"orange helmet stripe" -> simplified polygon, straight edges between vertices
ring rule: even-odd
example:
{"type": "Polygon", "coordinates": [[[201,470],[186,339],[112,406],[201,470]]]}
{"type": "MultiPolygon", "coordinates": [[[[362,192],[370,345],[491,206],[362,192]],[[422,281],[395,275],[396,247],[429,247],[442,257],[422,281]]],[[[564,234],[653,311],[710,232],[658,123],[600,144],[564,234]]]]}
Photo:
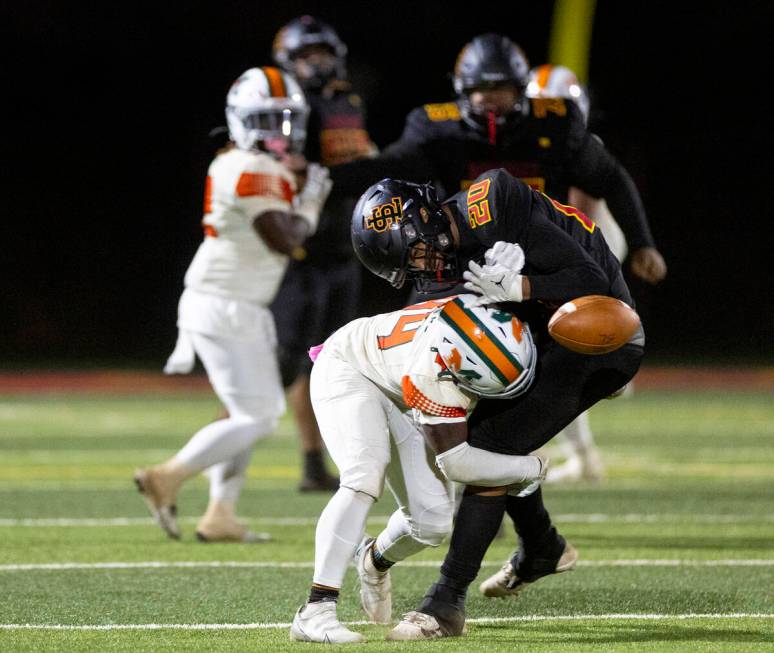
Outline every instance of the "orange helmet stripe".
{"type": "Polygon", "coordinates": [[[543,64],[538,67],[537,80],[538,87],[541,94],[545,89],[547,85],[549,78],[554,67],[550,64],[543,64]]]}
{"type": "Polygon", "coordinates": [[[281,73],[277,68],[267,66],[262,68],[262,70],[266,76],[269,84],[272,97],[287,97],[287,92],[285,83],[281,73]]]}
{"type": "Polygon", "coordinates": [[[481,323],[474,320],[461,304],[461,300],[457,299],[446,304],[440,316],[483,358],[485,364],[503,381],[509,384],[515,381],[520,375],[523,370],[518,364],[516,359],[506,353],[493,338],[486,327],[481,323]]]}

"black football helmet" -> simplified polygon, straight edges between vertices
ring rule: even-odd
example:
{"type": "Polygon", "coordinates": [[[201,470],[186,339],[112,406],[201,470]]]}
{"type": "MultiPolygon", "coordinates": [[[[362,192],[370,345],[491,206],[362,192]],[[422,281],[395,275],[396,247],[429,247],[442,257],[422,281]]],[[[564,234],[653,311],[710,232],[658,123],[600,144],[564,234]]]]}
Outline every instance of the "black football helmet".
{"type": "Polygon", "coordinates": [[[463,116],[468,123],[479,127],[486,123],[486,116],[478,115],[470,104],[469,95],[473,90],[510,83],[514,85],[518,93],[518,99],[506,116],[497,116],[501,123],[521,116],[526,108],[524,101],[526,88],[529,80],[529,63],[522,49],[507,37],[492,33],[487,33],[476,37],[464,46],[458,55],[452,77],[454,89],[459,99],[463,116]]]}
{"type": "Polygon", "coordinates": [[[375,274],[387,280],[396,288],[402,287],[406,279],[413,280],[417,291],[423,293],[451,288],[459,279],[458,262],[449,219],[441,207],[432,184],[419,184],[385,178],[367,189],[360,197],[353,212],[351,230],[353,247],[362,264],[375,274]],[[415,267],[410,256],[412,248],[424,244],[424,268],[415,267]],[[422,215],[421,209],[425,209],[426,220],[422,215]]]}
{"type": "Polygon", "coordinates": [[[316,45],[328,48],[336,59],[336,65],[331,69],[317,68],[314,75],[308,79],[298,81],[305,87],[322,87],[333,78],[342,79],[346,78],[346,63],[347,47],[340,38],[335,30],[327,23],[315,17],[308,15],[304,15],[289,22],[278,31],[273,42],[272,51],[275,62],[284,70],[292,74],[296,72],[292,61],[304,47],[316,45]]]}

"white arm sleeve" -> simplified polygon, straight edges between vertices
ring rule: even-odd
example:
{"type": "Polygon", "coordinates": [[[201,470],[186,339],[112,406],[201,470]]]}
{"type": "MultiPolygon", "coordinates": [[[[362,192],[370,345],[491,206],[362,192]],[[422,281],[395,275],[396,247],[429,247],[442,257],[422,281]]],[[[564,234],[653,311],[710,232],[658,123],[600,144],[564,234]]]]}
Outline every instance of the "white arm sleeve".
{"type": "Polygon", "coordinates": [[[544,473],[544,463],[538,456],[522,456],[499,454],[469,446],[466,441],[459,445],[436,456],[436,463],[448,480],[466,484],[487,487],[509,486],[539,480],[544,473]]]}

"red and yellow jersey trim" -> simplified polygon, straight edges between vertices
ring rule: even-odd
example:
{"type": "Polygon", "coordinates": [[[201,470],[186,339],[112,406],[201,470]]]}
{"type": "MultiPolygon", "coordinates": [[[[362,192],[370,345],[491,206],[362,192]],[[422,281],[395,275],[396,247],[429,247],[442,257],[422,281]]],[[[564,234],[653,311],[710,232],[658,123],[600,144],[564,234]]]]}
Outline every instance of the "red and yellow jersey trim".
{"type": "Polygon", "coordinates": [[[445,121],[461,121],[461,115],[459,107],[456,103],[451,102],[449,103],[427,104],[424,107],[428,119],[434,122],[445,121]]]}
{"type": "Polygon", "coordinates": [[[403,399],[407,406],[414,408],[425,414],[441,417],[454,418],[466,417],[467,412],[464,408],[448,406],[436,402],[429,398],[416,387],[408,375],[402,377],[402,383],[403,399]]]}

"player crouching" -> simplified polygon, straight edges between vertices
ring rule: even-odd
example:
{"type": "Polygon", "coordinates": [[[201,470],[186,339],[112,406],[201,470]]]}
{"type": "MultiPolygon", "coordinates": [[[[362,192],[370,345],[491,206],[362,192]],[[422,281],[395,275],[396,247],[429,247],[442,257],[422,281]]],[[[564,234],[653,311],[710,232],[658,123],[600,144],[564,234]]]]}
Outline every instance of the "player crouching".
{"type": "Polygon", "coordinates": [[[341,475],[340,488],[321,513],[316,532],[315,567],[309,599],[296,613],[289,633],[292,640],[334,643],[361,642],[364,637],[338,622],[336,604],[348,565],[354,556],[361,587],[361,603],[368,617],[376,623],[389,623],[392,617],[390,567],[425,548],[439,546],[451,530],[454,505],[450,482],[464,483],[485,492],[489,488],[513,487],[526,493],[536,489],[546,470],[545,462],[536,456],[503,455],[472,447],[464,441],[429,440],[437,465],[430,463],[425,440],[417,425],[433,425],[435,433],[465,423],[480,397],[503,398],[517,396],[528,389],[535,373],[536,355],[529,327],[510,314],[492,307],[477,306],[472,295],[463,295],[442,300],[432,300],[390,313],[355,320],[331,335],[318,355],[311,376],[311,397],[323,439],[341,475]],[[370,507],[383,493],[385,482],[399,505],[378,537],[363,536],[370,507]],[[405,413],[412,409],[414,422],[405,413]]]}

